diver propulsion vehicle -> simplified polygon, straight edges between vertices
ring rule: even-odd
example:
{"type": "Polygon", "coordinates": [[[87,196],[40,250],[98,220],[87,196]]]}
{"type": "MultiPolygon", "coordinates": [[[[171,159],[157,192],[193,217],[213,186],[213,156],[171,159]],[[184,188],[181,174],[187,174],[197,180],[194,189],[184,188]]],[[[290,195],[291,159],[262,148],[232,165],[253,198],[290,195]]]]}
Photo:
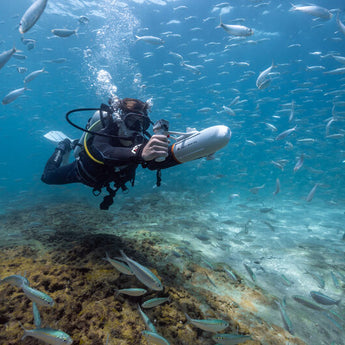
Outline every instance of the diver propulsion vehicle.
{"type": "Polygon", "coordinates": [[[231,137],[231,130],[227,126],[221,125],[209,127],[201,131],[193,130],[185,133],[181,133],[169,131],[169,136],[178,134],[179,136],[175,139],[176,141],[171,148],[172,153],[176,161],[183,163],[204,157],[207,157],[218,151],[222,148],[227,145],[231,137]]]}

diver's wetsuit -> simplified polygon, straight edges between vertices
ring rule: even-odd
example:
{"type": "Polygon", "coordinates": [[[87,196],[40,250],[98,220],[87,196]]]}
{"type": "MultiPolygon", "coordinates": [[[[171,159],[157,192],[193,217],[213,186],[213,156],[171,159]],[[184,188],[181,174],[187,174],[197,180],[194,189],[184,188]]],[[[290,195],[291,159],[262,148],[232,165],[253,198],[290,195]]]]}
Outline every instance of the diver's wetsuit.
{"type": "MultiPolygon", "coordinates": [[[[135,171],[139,164],[152,170],[165,169],[180,163],[173,158],[170,147],[168,157],[162,162],[157,162],[153,161],[145,162],[141,157],[142,151],[148,140],[140,135],[134,141],[133,146],[128,147],[121,144],[120,139],[95,135],[88,139],[87,146],[92,157],[105,164],[98,163],[89,156],[84,147],[81,151],[78,158],[72,163],[64,166],[60,166],[65,152],[61,149],[57,148],[46,164],[41,180],[47,184],[54,184],[58,185],[79,182],[98,190],[109,185],[109,183],[114,182],[117,189],[124,186],[126,182],[131,181],[133,186],[135,175],[135,171]]],[[[98,132],[109,134],[116,136],[118,131],[116,127],[112,129],[105,127],[98,132]]]]}

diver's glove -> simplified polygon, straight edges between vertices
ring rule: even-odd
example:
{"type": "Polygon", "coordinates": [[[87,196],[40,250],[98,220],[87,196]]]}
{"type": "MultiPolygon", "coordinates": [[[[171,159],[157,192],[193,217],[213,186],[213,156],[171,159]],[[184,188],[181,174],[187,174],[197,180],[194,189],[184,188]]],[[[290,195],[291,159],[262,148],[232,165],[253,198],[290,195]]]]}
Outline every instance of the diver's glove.
{"type": "Polygon", "coordinates": [[[71,146],[71,141],[67,138],[62,141],[58,143],[57,150],[61,150],[63,154],[70,152],[72,147],[71,146]]]}

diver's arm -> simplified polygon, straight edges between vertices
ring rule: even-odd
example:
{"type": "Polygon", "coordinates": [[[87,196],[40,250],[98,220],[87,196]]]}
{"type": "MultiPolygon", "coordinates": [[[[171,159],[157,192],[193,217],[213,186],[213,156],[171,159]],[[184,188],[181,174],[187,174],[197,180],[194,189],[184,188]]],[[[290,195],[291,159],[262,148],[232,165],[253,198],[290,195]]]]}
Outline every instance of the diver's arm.
{"type": "Polygon", "coordinates": [[[163,135],[155,134],[157,135],[153,135],[143,149],[141,155],[144,162],[142,165],[144,167],[148,167],[150,170],[165,169],[176,165],[180,163],[174,159],[172,152],[172,146],[169,146],[169,142],[167,136],[163,135]],[[162,161],[157,162],[156,159],[161,157],[166,158],[162,161]]]}
{"type": "Polygon", "coordinates": [[[168,155],[165,159],[165,160],[161,162],[156,162],[153,158],[153,160],[142,163],[142,165],[144,168],[146,167],[151,170],[165,169],[168,168],[172,167],[181,163],[176,160],[175,159],[172,153],[172,146],[169,146],[168,151],[168,155]]]}

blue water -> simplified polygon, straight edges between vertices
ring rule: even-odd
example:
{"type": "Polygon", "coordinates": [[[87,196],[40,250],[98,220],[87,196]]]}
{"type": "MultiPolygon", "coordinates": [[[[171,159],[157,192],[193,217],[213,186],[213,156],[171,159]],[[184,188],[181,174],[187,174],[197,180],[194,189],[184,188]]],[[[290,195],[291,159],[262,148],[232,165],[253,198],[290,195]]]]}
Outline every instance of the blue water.
{"type": "MultiPolygon", "coordinates": [[[[284,230],[287,245],[296,248],[296,227],[314,227],[326,249],[332,246],[326,239],[334,240],[339,246],[338,254],[343,252],[342,242],[345,193],[345,149],[344,145],[345,93],[345,79],[343,75],[329,75],[324,72],[345,66],[335,60],[332,55],[345,56],[345,38],[337,26],[335,9],[340,9],[340,19],[345,22],[345,6],[343,0],[315,1],[317,5],[329,8],[334,14],[330,21],[317,20],[308,14],[290,10],[291,6],[288,1],[232,1],[230,10],[223,9],[222,21],[227,24],[242,24],[254,29],[254,35],[246,38],[237,38],[218,28],[220,9],[215,7],[219,2],[210,0],[172,1],[49,1],[46,10],[36,24],[24,37],[36,40],[36,47],[30,51],[21,41],[18,26],[21,17],[32,1],[19,0],[0,3],[0,52],[16,47],[26,56],[26,60],[11,59],[0,71],[0,98],[23,85],[24,75],[44,67],[46,72],[32,81],[24,95],[7,105],[0,105],[0,197],[1,213],[42,203],[80,199],[97,209],[99,200],[93,197],[90,190],[83,186],[46,186],[40,180],[44,165],[55,147],[42,136],[50,130],[59,130],[76,139],[82,134],[67,124],[64,116],[68,110],[81,107],[96,107],[113,95],[153,100],[151,119],[156,120],[163,118],[169,120],[171,130],[183,131],[188,127],[202,129],[212,125],[224,124],[232,129],[232,137],[229,145],[216,154],[214,160],[201,160],[163,171],[163,191],[182,193],[203,199],[207,203],[206,214],[236,219],[238,210],[233,205],[252,205],[257,209],[264,206],[280,208],[275,220],[284,230]],[[270,86],[262,91],[256,87],[256,77],[273,63],[276,67],[272,70],[270,86]],[[156,46],[135,40],[135,36],[152,35],[164,39],[164,45],[156,46]],[[54,28],[78,28],[78,33],[67,38],[56,37],[50,32],[54,28]],[[182,55],[186,63],[200,69],[199,75],[183,67],[171,52],[182,55]],[[232,117],[223,110],[238,95],[240,102],[232,107],[236,115],[232,117]],[[275,141],[277,134],[295,126],[297,130],[283,140],[275,141]],[[294,166],[302,153],[305,157],[303,167],[294,174],[294,166]],[[307,202],[306,197],[317,182],[319,185],[312,200],[307,202]],[[332,117],[336,120],[328,127],[330,137],[326,138],[326,125],[332,117]],[[89,18],[87,25],[78,23],[80,15],[89,18]],[[274,196],[277,177],[281,186],[280,192],[274,196]],[[278,131],[272,132],[264,123],[274,124],[278,131]],[[265,185],[256,195],[249,189],[265,185]],[[18,73],[17,67],[27,67],[27,73],[18,73]],[[307,66],[323,66],[315,71],[307,70],[307,66]],[[295,110],[293,120],[289,121],[293,102],[295,110]],[[64,63],[50,62],[65,57],[64,63]],[[206,107],[212,108],[209,112],[198,111],[206,107]],[[307,142],[300,141],[307,138],[314,139],[307,142]],[[274,162],[284,165],[282,170],[274,162]]],[[[139,168],[135,187],[129,194],[138,196],[155,193],[155,173],[139,168]]],[[[83,126],[90,114],[75,115],[76,121],[83,126]]],[[[344,273],[344,264],[337,260],[336,269],[344,273]]],[[[241,220],[242,224],[256,216],[245,214],[241,220]]],[[[300,240],[309,241],[308,234],[300,240]]],[[[267,233],[261,240],[261,244],[266,241],[267,233]]]]}

